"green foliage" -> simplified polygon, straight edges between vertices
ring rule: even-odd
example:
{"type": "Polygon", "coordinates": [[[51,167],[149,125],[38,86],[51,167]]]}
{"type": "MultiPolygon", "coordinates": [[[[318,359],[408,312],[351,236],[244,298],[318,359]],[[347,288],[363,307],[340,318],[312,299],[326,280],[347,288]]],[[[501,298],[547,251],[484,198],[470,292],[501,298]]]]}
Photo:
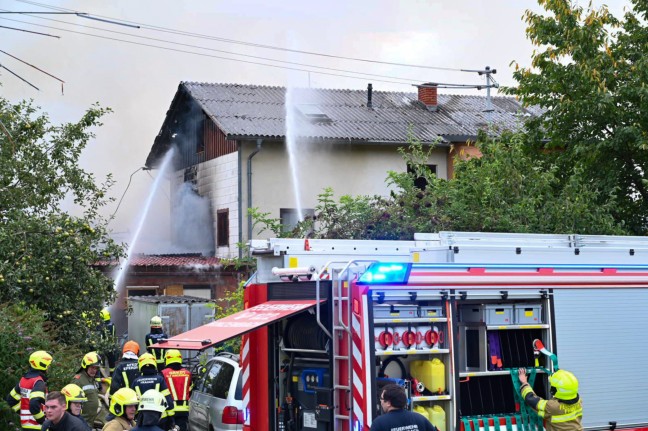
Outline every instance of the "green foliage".
{"type": "Polygon", "coordinates": [[[108,237],[107,221],[99,215],[99,209],[110,201],[105,197],[112,182],[110,177],[103,184],[97,184],[94,177],[79,167],[79,161],[82,151],[94,136],[90,129],[101,125],[100,118],[109,111],[95,106],[89,109],[77,123],[69,123],[58,126],[50,124],[48,117],[27,102],[13,105],[0,97],[0,120],[3,126],[0,132],[0,302],[24,303],[42,310],[45,318],[58,328],[57,337],[68,344],[81,343],[86,336],[87,326],[81,313],[98,322],[98,312],[104,304],[112,302],[115,294],[111,280],[90,265],[102,260],[115,259],[123,254],[122,248],[108,237]],[[74,202],[73,216],[66,210],[74,202]]]}
{"type": "Polygon", "coordinates": [[[564,0],[540,0],[546,14],[526,11],[527,36],[536,47],[532,59],[531,67],[517,67],[514,76],[519,86],[505,90],[510,94],[514,94],[528,105],[535,105],[544,109],[543,115],[528,122],[528,131],[539,158],[543,158],[551,168],[555,167],[563,188],[575,188],[573,182],[577,177],[580,184],[593,184],[599,191],[596,202],[603,205],[613,204],[609,208],[617,223],[625,223],[629,231],[636,234],[646,234],[648,227],[648,112],[645,108],[645,101],[648,94],[648,62],[645,54],[648,41],[648,4],[644,1],[634,0],[621,20],[609,13],[607,7],[583,9],[575,3],[564,0]],[[558,151],[541,152],[548,148],[558,151]]]}
{"type": "Polygon", "coordinates": [[[18,382],[23,374],[28,370],[28,358],[31,353],[38,350],[48,351],[55,359],[48,372],[48,386],[50,390],[59,390],[68,383],[80,366],[82,354],[80,349],[67,346],[56,341],[59,337],[52,324],[46,320],[43,312],[34,307],[25,305],[0,304],[0,360],[3,371],[0,375],[0,392],[2,396],[0,403],[0,429],[14,429],[11,424],[19,424],[19,419],[9,408],[4,398],[18,382]]]}
{"type": "MultiPolygon", "coordinates": [[[[215,310],[215,319],[217,320],[243,310],[244,308],[244,286],[245,282],[241,281],[236,289],[225,291],[224,297],[217,299],[214,306],[215,310]]],[[[241,342],[241,337],[236,337],[225,342],[215,350],[219,351],[240,352],[241,342]]]]}

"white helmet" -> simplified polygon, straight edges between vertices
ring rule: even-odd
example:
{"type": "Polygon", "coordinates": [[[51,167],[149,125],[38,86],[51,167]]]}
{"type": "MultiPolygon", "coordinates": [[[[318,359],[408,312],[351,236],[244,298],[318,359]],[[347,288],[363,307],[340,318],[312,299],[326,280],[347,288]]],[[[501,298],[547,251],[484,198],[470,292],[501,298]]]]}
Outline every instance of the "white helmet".
{"type": "Polygon", "coordinates": [[[167,409],[167,403],[165,397],[158,391],[154,389],[149,389],[142,395],[139,406],[138,411],[150,411],[162,413],[167,409]]]}

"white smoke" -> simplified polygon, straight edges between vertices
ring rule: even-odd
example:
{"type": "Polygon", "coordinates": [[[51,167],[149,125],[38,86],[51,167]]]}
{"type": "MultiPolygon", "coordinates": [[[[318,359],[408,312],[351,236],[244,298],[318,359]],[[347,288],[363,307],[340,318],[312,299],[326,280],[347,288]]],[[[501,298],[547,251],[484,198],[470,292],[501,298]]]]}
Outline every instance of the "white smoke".
{"type": "Polygon", "coordinates": [[[197,194],[190,183],[182,183],[173,197],[171,224],[173,247],[175,249],[185,250],[188,252],[199,252],[204,255],[214,255],[215,249],[213,231],[213,220],[208,199],[202,197],[197,194]]]}

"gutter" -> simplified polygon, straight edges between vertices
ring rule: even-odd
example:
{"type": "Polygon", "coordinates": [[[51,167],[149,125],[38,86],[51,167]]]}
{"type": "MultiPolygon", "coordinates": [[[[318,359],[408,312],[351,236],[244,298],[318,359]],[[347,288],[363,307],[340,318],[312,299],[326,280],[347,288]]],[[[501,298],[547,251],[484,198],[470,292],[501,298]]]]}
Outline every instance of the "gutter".
{"type": "Polygon", "coordinates": [[[247,206],[248,212],[247,216],[248,232],[248,240],[252,240],[252,218],[248,211],[252,208],[252,159],[261,149],[262,144],[263,140],[259,137],[257,140],[257,148],[248,156],[247,165],[247,206]]]}

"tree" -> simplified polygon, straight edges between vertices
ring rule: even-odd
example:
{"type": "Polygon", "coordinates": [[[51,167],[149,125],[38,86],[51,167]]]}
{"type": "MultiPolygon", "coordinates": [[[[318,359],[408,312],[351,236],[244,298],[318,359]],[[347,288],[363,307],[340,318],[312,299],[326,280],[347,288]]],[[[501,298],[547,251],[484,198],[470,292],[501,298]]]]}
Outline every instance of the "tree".
{"type": "Polygon", "coordinates": [[[645,234],[648,229],[648,111],[646,103],[648,99],[648,60],[645,55],[645,47],[648,42],[648,1],[634,0],[630,2],[632,7],[621,20],[611,15],[606,7],[584,9],[566,0],[538,0],[548,14],[543,15],[527,11],[525,15],[528,37],[536,47],[532,59],[531,67],[517,67],[514,76],[518,87],[505,89],[508,93],[516,95],[527,105],[537,105],[543,109],[543,114],[528,122],[529,136],[533,136],[536,155],[551,165],[556,165],[564,184],[580,176],[579,183],[591,185],[599,190],[598,202],[602,204],[613,202],[612,213],[618,223],[625,223],[630,231],[636,234],[645,234]]]}
{"type": "Polygon", "coordinates": [[[12,105],[8,100],[0,99],[0,302],[22,303],[40,309],[46,318],[57,326],[60,340],[70,343],[83,341],[88,319],[98,321],[98,313],[104,304],[112,302],[115,295],[112,281],[90,265],[99,261],[117,258],[123,254],[122,247],[110,239],[107,228],[107,220],[100,216],[99,209],[111,200],[105,197],[112,182],[110,175],[104,183],[97,184],[93,176],[79,167],[79,157],[93,135],[91,129],[101,125],[100,118],[110,110],[92,106],[78,122],[53,126],[46,115],[38,112],[29,101],[12,105]],[[75,216],[64,209],[70,202],[74,204],[75,216]]]}

